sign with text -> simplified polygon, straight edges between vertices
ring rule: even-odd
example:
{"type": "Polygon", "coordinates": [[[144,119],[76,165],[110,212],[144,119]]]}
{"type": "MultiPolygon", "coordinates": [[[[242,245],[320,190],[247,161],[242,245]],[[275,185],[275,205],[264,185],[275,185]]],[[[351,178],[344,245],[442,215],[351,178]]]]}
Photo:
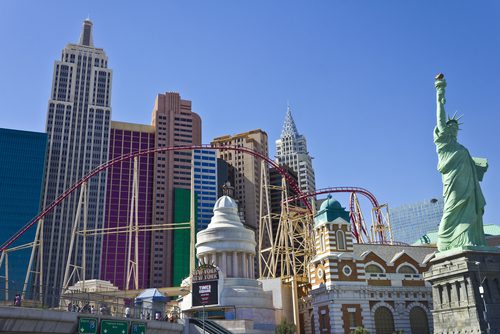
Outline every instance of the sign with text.
{"type": "Polygon", "coordinates": [[[98,319],[96,318],[79,318],[78,327],[78,333],[87,333],[96,334],[97,332],[97,323],[98,319]]]}
{"type": "Polygon", "coordinates": [[[131,334],[146,334],[146,323],[143,323],[133,322],[131,326],[131,334]]]}
{"type": "Polygon", "coordinates": [[[218,280],[219,278],[218,270],[216,266],[208,264],[205,264],[200,266],[193,271],[192,276],[192,282],[199,282],[213,280],[218,280]]]}
{"type": "Polygon", "coordinates": [[[193,283],[192,288],[192,306],[201,306],[214,305],[218,305],[218,280],[210,280],[212,281],[198,282],[193,283]]]}
{"type": "Polygon", "coordinates": [[[103,334],[127,334],[128,332],[128,325],[129,327],[128,321],[102,320],[101,322],[101,326],[100,333],[103,334]]]}

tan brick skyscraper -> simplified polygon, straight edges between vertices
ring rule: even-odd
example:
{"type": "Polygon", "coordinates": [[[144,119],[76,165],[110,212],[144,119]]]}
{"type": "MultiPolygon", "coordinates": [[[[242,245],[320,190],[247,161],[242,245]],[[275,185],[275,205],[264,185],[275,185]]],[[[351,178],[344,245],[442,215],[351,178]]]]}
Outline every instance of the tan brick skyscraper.
{"type": "MultiPolygon", "coordinates": [[[[240,209],[244,214],[244,224],[255,231],[257,230],[259,224],[260,196],[261,170],[261,161],[257,158],[245,153],[232,151],[219,151],[219,157],[224,160],[235,168],[235,198],[239,203],[240,209]]],[[[211,145],[225,145],[245,147],[261,153],[268,157],[268,138],[267,133],[259,129],[243,133],[234,135],[226,135],[213,139],[211,145]]]]}
{"type": "MultiPolygon", "coordinates": [[[[198,114],[191,111],[191,101],[181,99],[179,93],[166,93],[157,95],[152,117],[152,124],[156,129],[155,147],[201,145],[201,119],[198,114]]],[[[155,154],[155,170],[153,210],[153,224],[173,223],[173,194],[174,188],[190,189],[191,183],[191,167],[192,151],[172,151],[155,154]]],[[[163,231],[161,232],[153,232],[152,238],[150,266],[151,270],[150,280],[153,287],[172,286],[172,258],[173,236],[172,231],[163,231]]]]}

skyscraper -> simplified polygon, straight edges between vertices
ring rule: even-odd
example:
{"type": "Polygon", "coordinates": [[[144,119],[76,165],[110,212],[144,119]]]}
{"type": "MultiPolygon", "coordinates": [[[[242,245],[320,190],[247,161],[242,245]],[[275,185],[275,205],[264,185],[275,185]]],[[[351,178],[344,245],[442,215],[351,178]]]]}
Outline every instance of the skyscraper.
{"type": "Polygon", "coordinates": [[[213,215],[213,208],[218,198],[217,195],[217,163],[216,152],[213,150],[194,150],[194,187],[197,198],[197,231],[200,231],[206,228],[210,222],[213,215]]]}
{"type": "MultiPolygon", "coordinates": [[[[44,166],[47,137],[45,133],[22,131],[0,128],[0,225],[2,229],[2,236],[0,236],[0,243],[4,242],[19,230],[39,212],[41,187],[44,173],[44,166]]],[[[9,299],[13,298],[15,294],[22,291],[29,260],[31,248],[8,253],[9,260],[8,291],[3,290],[6,277],[1,275],[0,301],[4,299],[5,293],[9,291],[9,299]]],[[[33,241],[35,234],[35,228],[31,228],[18,240],[17,245],[28,243],[33,241]]]]}
{"type": "MultiPolygon", "coordinates": [[[[240,206],[240,210],[244,212],[244,224],[256,231],[259,225],[260,206],[261,160],[244,152],[219,150],[219,157],[235,168],[235,182],[234,186],[235,190],[235,198],[240,206]]],[[[229,135],[214,138],[211,144],[220,145],[244,147],[258,152],[268,157],[268,140],[267,133],[259,129],[231,136],[229,135]]]]}
{"type": "MultiPolygon", "coordinates": [[[[156,147],[201,145],[201,118],[191,110],[191,101],[181,99],[179,93],[166,93],[157,95],[153,112],[152,122],[156,132],[155,137],[156,147]]],[[[155,171],[153,209],[153,224],[173,224],[174,212],[173,202],[174,198],[174,188],[185,189],[191,189],[191,171],[192,153],[189,149],[185,151],[175,151],[161,152],[155,155],[155,171]]],[[[172,270],[173,235],[172,231],[159,231],[152,234],[152,239],[150,263],[151,271],[150,280],[153,287],[171,286],[173,281],[172,270]]]]}
{"type": "Polygon", "coordinates": [[[390,212],[390,219],[394,240],[411,244],[430,231],[437,230],[443,213],[444,202],[442,198],[437,199],[433,198],[433,199],[421,201],[392,208],[390,212]]]}
{"type": "Polygon", "coordinates": [[[298,133],[296,126],[291,113],[291,108],[288,107],[280,139],[276,140],[276,158],[279,164],[283,165],[287,165],[293,169],[297,174],[299,183],[299,187],[302,192],[313,192],[316,190],[315,181],[315,175],[312,163],[312,159],[307,149],[306,138],[298,133]]]}
{"type": "MultiPolygon", "coordinates": [[[[67,45],[62,52],[61,59],[55,62],[51,95],[49,100],[46,127],[48,138],[44,184],[41,201],[42,207],[46,207],[75,182],[108,159],[108,153],[111,111],[111,91],[112,71],[108,67],[108,59],[103,49],[94,47],[92,22],[88,19],[84,21],[79,43],[67,45]]],[[[43,281],[45,297],[49,303],[53,303],[60,291],[68,255],[72,224],[75,216],[79,193],[75,192],[44,218],[44,245],[43,281]]],[[[88,181],[88,229],[103,227],[107,172],[103,172],[88,181]]],[[[101,236],[87,237],[86,266],[86,279],[99,278],[100,270],[101,236]]],[[[74,247],[78,264],[82,262],[81,244],[74,247]]]]}
{"type": "MultiPolygon", "coordinates": [[[[126,160],[109,168],[106,201],[105,228],[125,227],[129,225],[131,204],[134,167],[134,160],[126,160]]],[[[109,160],[131,153],[155,147],[155,130],[153,126],[120,122],[111,122],[109,160]]],[[[121,289],[125,289],[127,280],[128,242],[128,235],[124,233],[103,235],[101,270],[101,279],[108,280],[121,289]]],[[[154,178],[154,155],[145,155],[138,158],[138,226],[152,225],[153,190],[154,178]]],[[[139,288],[148,288],[150,281],[150,270],[151,232],[140,232],[138,236],[138,280],[139,288]]],[[[132,240],[131,253],[134,254],[136,244],[132,240]]],[[[134,289],[133,285],[128,288],[134,289]]]]}

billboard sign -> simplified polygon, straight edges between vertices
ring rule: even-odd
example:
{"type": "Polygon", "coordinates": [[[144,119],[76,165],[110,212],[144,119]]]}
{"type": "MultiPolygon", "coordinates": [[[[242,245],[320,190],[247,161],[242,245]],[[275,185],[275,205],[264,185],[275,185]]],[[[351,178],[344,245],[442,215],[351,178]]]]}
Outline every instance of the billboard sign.
{"type": "Polygon", "coordinates": [[[198,306],[219,305],[219,295],[218,291],[219,275],[218,269],[215,265],[206,264],[197,268],[192,274],[192,306],[198,306]]]}
{"type": "Polygon", "coordinates": [[[192,298],[193,296],[192,305],[195,306],[219,305],[218,298],[218,280],[211,280],[213,281],[199,282],[193,283],[192,290],[192,298]]]}

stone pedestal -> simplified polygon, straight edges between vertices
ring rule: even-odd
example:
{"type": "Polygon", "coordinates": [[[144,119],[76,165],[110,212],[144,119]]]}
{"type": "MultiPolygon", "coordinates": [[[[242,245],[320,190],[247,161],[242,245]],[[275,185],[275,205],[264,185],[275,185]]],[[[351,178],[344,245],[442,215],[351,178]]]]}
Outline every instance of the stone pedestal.
{"type": "Polygon", "coordinates": [[[471,333],[500,333],[500,252],[496,251],[466,250],[457,250],[452,252],[438,253],[431,262],[431,266],[428,272],[424,273],[424,277],[432,286],[433,302],[434,308],[433,312],[434,334],[452,333],[456,334],[471,333]],[[482,284],[483,289],[479,288],[482,284]],[[480,293],[481,289],[484,293],[480,293]]]}

